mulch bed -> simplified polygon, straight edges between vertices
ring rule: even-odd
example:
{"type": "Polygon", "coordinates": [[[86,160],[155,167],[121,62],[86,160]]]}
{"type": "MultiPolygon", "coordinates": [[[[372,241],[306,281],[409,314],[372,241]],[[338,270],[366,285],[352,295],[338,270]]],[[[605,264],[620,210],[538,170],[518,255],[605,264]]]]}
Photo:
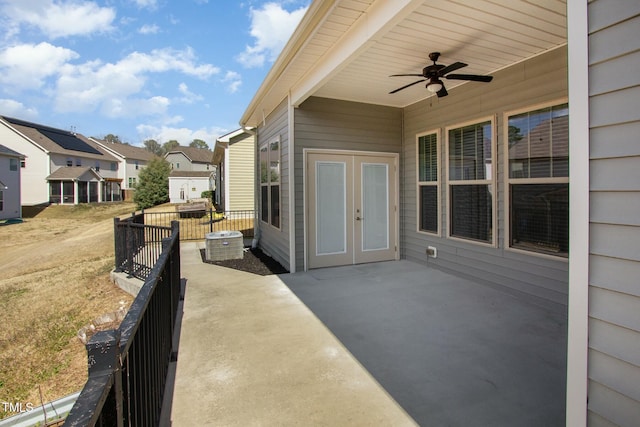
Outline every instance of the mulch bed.
{"type": "Polygon", "coordinates": [[[243,259],[238,259],[219,261],[210,261],[206,260],[205,249],[200,250],[202,261],[206,263],[234,269],[243,271],[259,275],[283,274],[288,272],[284,267],[272,258],[265,254],[259,249],[250,248],[245,250],[243,259]]]}

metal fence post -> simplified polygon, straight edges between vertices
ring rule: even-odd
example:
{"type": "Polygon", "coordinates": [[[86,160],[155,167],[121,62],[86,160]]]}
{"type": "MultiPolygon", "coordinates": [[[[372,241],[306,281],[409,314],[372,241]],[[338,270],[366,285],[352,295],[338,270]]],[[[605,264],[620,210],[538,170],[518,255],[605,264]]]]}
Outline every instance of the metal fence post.
{"type": "Polygon", "coordinates": [[[98,331],[89,341],[86,345],[88,360],[88,373],[89,377],[96,376],[103,376],[114,375],[114,380],[112,392],[105,402],[105,407],[108,403],[113,406],[110,408],[103,407],[102,413],[105,421],[111,420],[111,425],[122,427],[124,422],[123,405],[122,370],[120,364],[120,330],[98,331]]]}

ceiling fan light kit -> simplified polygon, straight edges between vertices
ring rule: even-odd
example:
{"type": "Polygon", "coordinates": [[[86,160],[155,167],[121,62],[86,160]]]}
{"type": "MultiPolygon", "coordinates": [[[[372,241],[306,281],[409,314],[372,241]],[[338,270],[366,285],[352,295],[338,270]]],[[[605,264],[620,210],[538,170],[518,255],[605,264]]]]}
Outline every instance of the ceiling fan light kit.
{"type": "Polygon", "coordinates": [[[438,92],[442,89],[444,85],[441,81],[436,79],[437,80],[433,80],[428,83],[427,82],[426,88],[429,92],[433,93],[437,93],[438,92]]]}
{"type": "Polygon", "coordinates": [[[449,94],[440,78],[455,80],[460,80],[482,82],[490,82],[493,77],[488,76],[465,74],[448,74],[452,72],[468,65],[464,63],[456,62],[447,66],[436,63],[440,55],[440,52],[431,52],[428,57],[434,64],[424,67],[421,74],[394,74],[389,77],[406,76],[421,77],[421,79],[396,89],[388,93],[392,94],[419,83],[427,81],[426,88],[429,92],[434,93],[440,98],[449,94]]]}

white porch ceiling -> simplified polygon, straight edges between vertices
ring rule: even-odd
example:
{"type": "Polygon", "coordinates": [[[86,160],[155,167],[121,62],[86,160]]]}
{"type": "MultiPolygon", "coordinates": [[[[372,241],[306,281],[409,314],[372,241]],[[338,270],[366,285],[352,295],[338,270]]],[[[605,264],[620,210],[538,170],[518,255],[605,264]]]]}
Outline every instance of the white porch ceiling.
{"type": "MultiPolygon", "coordinates": [[[[244,125],[255,125],[291,92],[293,103],[298,104],[309,96],[316,96],[399,107],[407,106],[429,96],[424,84],[417,84],[394,94],[389,91],[420,79],[412,77],[388,77],[392,74],[421,73],[423,67],[430,64],[428,53],[436,51],[442,53],[438,63],[445,65],[458,61],[470,65],[454,72],[464,74],[490,74],[514,64],[566,44],[566,0],[336,0],[332,2],[315,0],[311,6],[308,15],[297,30],[271,71],[243,117],[244,125]]],[[[484,83],[443,80],[449,91],[460,84],[480,85],[484,83]]]]}

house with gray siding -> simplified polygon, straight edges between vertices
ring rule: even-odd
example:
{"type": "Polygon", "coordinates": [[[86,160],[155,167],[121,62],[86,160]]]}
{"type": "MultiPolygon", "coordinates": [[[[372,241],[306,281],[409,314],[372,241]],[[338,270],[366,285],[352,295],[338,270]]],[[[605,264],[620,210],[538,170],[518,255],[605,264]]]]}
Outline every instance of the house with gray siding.
{"type": "Polygon", "coordinates": [[[640,128],[640,77],[635,71],[640,64],[640,3],[609,0],[476,1],[468,2],[409,0],[326,1],[314,0],[242,116],[240,125],[256,131],[256,180],[259,246],[292,272],[332,266],[400,259],[407,259],[523,295],[553,307],[564,307],[568,312],[566,425],[637,425],[640,419],[640,245],[640,175],[640,150],[636,137],[640,128]],[[433,78],[427,70],[455,71],[433,78]],[[430,52],[441,53],[435,62],[429,58],[430,52]]]}
{"type": "Polygon", "coordinates": [[[18,219],[22,217],[20,192],[21,176],[21,164],[25,161],[25,156],[0,144],[0,220],[13,219],[18,219]]]}

